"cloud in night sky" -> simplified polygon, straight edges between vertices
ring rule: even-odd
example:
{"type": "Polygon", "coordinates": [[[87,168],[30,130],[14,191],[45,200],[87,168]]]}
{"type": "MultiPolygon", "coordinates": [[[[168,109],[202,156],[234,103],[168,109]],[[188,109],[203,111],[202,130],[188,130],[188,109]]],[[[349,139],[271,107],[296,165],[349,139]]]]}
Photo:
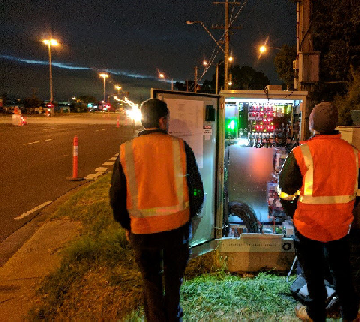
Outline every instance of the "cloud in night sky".
{"type": "MultiPolygon", "coordinates": [[[[3,9],[0,13],[0,34],[0,71],[1,75],[0,92],[6,92],[11,96],[24,96],[36,91],[40,97],[48,98],[48,62],[47,49],[40,41],[53,35],[60,41],[61,46],[52,49],[55,98],[64,99],[73,95],[97,95],[101,98],[101,82],[96,72],[107,70],[111,73],[112,83],[120,83],[135,98],[149,96],[151,87],[170,89],[169,79],[181,81],[194,79],[194,66],[199,66],[199,75],[202,75],[201,62],[204,58],[209,59],[217,45],[200,25],[186,25],[187,20],[203,21],[217,40],[221,38],[223,31],[210,28],[213,24],[224,25],[224,5],[214,5],[211,0],[109,0],[105,1],[91,0],[51,0],[3,0],[3,9]],[[167,76],[167,82],[157,80],[157,70],[163,71],[167,76]]],[[[238,30],[234,29],[230,38],[230,50],[235,58],[235,64],[251,66],[257,70],[265,73],[273,83],[279,83],[273,64],[274,52],[258,62],[256,53],[257,45],[269,37],[271,46],[280,47],[284,44],[296,45],[296,6],[289,0],[242,0],[243,9],[239,11],[240,6],[230,6],[230,17],[236,17],[233,25],[242,27],[238,30]]],[[[211,79],[216,70],[211,66],[202,79],[211,79]]],[[[220,52],[214,60],[214,64],[224,57],[220,52]]]]}

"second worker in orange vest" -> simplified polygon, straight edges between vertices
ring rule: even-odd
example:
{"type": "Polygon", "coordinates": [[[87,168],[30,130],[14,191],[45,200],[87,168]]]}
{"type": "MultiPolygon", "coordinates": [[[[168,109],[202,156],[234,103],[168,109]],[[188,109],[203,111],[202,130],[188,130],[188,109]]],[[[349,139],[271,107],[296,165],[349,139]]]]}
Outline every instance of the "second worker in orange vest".
{"type": "Polygon", "coordinates": [[[138,137],[121,145],[119,157],[115,163],[112,178],[110,193],[111,205],[113,209],[114,218],[129,232],[131,244],[135,251],[135,257],[143,277],[144,301],[145,314],[148,321],[181,321],[182,311],[180,307],[180,288],[185,270],[189,257],[189,246],[190,220],[200,212],[204,198],[203,184],[198,169],[194,154],[189,145],[181,139],[168,134],[169,112],[166,102],[156,99],[149,99],[141,104],[142,123],[145,129],[138,137]],[[161,280],[164,271],[164,288],[161,280]]]}
{"type": "Polygon", "coordinates": [[[358,309],[358,299],[352,284],[348,235],[353,219],[353,210],[358,188],[359,158],[359,151],[341,138],[341,134],[335,130],[338,116],[336,107],[326,101],[315,106],[309,118],[309,129],[316,134],[309,141],[293,149],[286,160],[279,178],[280,197],[286,200],[283,202],[284,208],[293,195],[298,195],[297,205],[293,218],[295,229],[295,243],[296,253],[304,273],[309,293],[310,300],[304,308],[298,308],[297,314],[302,319],[310,318],[314,321],[326,321],[326,302],[327,297],[324,282],[326,269],[324,264],[328,263],[330,270],[333,274],[335,288],[341,305],[343,320],[351,321],[356,318],[358,309]]]}

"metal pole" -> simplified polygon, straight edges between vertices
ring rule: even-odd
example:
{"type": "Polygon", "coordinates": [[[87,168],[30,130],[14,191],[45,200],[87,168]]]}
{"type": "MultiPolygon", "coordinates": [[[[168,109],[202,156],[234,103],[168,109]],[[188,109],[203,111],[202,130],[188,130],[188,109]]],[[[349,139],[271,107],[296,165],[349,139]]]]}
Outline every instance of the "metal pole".
{"type": "Polygon", "coordinates": [[[226,0],[225,5],[225,70],[224,89],[227,90],[228,90],[228,69],[229,61],[228,63],[229,51],[229,17],[228,13],[229,4],[228,0],[226,0]]]}
{"type": "Polygon", "coordinates": [[[105,92],[105,88],[106,84],[105,86],[106,79],[104,76],[104,102],[106,102],[105,99],[106,99],[105,92]]]}
{"type": "Polygon", "coordinates": [[[197,84],[198,72],[198,68],[199,67],[195,66],[195,70],[194,81],[194,91],[196,94],[197,90],[197,84]]]}
{"type": "Polygon", "coordinates": [[[53,93],[52,76],[52,68],[51,51],[51,46],[50,41],[48,45],[49,61],[49,65],[50,81],[50,103],[54,102],[53,101],[53,93]]]}
{"type": "Polygon", "coordinates": [[[173,79],[171,81],[171,90],[174,90],[174,86],[173,79]]]}
{"type": "Polygon", "coordinates": [[[217,63],[216,66],[216,94],[218,94],[219,90],[218,91],[219,85],[219,63],[217,63]]]}

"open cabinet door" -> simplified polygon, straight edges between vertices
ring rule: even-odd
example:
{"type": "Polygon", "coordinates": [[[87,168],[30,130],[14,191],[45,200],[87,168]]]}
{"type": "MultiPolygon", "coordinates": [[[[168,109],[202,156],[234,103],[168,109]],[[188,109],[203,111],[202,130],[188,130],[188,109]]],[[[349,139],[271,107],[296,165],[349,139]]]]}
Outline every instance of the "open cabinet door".
{"type": "Polygon", "coordinates": [[[166,102],[170,111],[169,134],[182,138],[189,144],[195,155],[204,186],[205,198],[201,215],[193,220],[193,234],[191,243],[192,255],[193,257],[214,249],[217,245],[216,240],[222,237],[224,174],[224,101],[221,96],[208,94],[201,94],[177,91],[171,91],[152,89],[152,98],[157,98],[166,102]]]}

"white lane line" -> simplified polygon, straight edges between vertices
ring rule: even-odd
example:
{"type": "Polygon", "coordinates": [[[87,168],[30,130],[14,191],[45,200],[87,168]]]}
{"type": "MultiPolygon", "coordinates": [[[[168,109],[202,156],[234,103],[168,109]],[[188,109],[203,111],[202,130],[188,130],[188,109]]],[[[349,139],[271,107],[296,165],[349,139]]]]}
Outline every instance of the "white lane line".
{"type": "Polygon", "coordinates": [[[54,140],[52,139],[46,139],[45,142],[48,142],[54,140]]]}
{"type": "Polygon", "coordinates": [[[84,178],[84,179],[89,180],[94,180],[97,176],[94,174],[90,174],[85,177],[84,178]]]}
{"type": "Polygon", "coordinates": [[[114,165],[115,162],[111,161],[113,162],[105,162],[101,165],[104,166],[109,166],[114,165]]]}
{"type": "Polygon", "coordinates": [[[105,131],[105,129],[100,129],[103,131],[105,131]]]}
{"type": "Polygon", "coordinates": [[[97,128],[96,132],[100,131],[98,130],[97,128]]]}
{"type": "Polygon", "coordinates": [[[108,170],[108,168],[100,167],[98,168],[96,168],[95,171],[98,172],[104,172],[108,170]]]}
{"type": "Polygon", "coordinates": [[[33,141],[35,142],[26,143],[29,145],[35,144],[41,142],[39,141],[33,141]]]}
{"type": "Polygon", "coordinates": [[[99,172],[98,172],[94,174],[90,174],[85,177],[86,180],[95,180],[100,176],[104,174],[104,173],[105,172],[101,171],[99,172]]]}
{"type": "Polygon", "coordinates": [[[113,161],[114,161],[118,158],[116,156],[111,158],[109,159],[113,161]]]}
{"type": "Polygon", "coordinates": [[[19,220],[24,218],[28,216],[34,212],[38,210],[43,208],[52,203],[52,201],[48,201],[44,203],[26,212],[19,216],[14,218],[15,220],[19,220]]]}
{"type": "Polygon", "coordinates": [[[115,157],[119,156],[119,153],[117,153],[114,155],[115,157]]]}

